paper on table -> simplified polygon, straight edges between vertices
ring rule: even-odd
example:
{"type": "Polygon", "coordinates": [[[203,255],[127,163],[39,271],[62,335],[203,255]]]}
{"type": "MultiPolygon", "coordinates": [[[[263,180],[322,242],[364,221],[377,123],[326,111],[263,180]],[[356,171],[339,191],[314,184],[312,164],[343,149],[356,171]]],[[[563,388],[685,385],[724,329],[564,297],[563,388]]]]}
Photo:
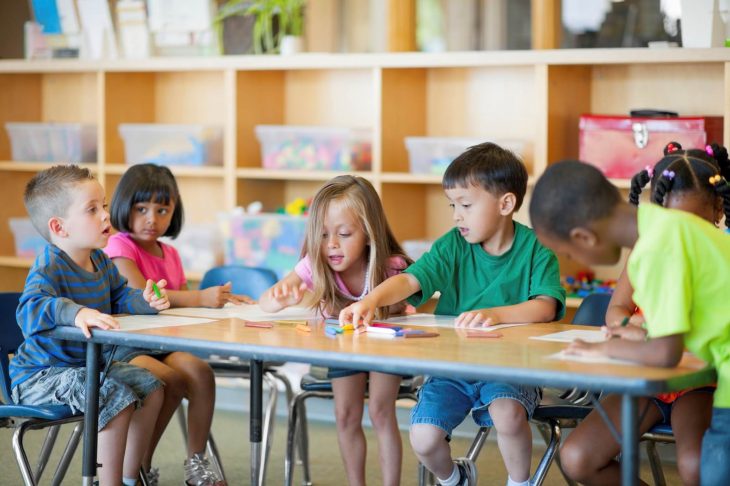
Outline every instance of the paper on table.
{"type": "Polygon", "coordinates": [[[547,359],[551,359],[567,361],[571,361],[592,364],[605,364],[628,365],[637,365],[638,363],[626,360],[617,359],[604,356],[584,356],[568,354],[564,350],[545,357],[547,359]]]}
{"type": "Polygon", "coordinates": [[[201,317],[214,319],[237,318],[255,322],[285,320],[302,320],[311,319],[317,317],[315,312],[310,309],[302,307],[288,307],[276,313],[264,312],[257,303],[252,305],[246,304],[236,305],[232,304],[228,304],[222,308],[217,309],[205,308],[179,308],[164,310],[162,314],[169,315],[182,316],[201,317]]]}
{"type": "MultiPolygon", "coordinates": [[[[451,328],[455,327],[454,322],[457,316],[438,315],[420,313],[402,316],[398,316],[382,321],[377,321],[392,324],[399,324],[419,326],[430,327],[444,327],[451,328]]],[[[509,324],[503,324],[481,328],[474,328],[485,331],[494,331],[511,327],[527,325],[526,323],[513,323],[509,324]]]]}
{"type": "Polygon", "coordinates": [[[531,336],[530,339],[560,342],[571,342],[577,339],[581,339],[582,341],[594,343],[606,341],[607,337],[603,331],[597,330],[571,330],[538,336],[531,336]]]}
{"type": "Polygon", "coordinates": [[[177,316],[171,315],[161,315],[133,315],[118,317],[116,319],[120,325],[120,331],[128,331],[167,327],[183,326],[208,323],[214,321],[210,319],[177,316]]]}

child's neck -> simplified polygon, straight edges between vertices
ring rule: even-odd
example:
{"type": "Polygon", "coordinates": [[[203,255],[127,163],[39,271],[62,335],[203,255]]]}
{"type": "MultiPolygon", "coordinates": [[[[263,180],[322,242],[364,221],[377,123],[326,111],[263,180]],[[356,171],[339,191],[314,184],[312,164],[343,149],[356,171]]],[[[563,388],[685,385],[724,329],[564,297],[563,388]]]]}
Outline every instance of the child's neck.
{"type": "Polygon", "coordinates": [[[350,291],[358,294],[362,292],[366,284],[365,279],[367,272],[367,268],[368,264],[367,260],[363,259],[361,261],[348,267],[345,271],[339,273],[340,277],[350,291]]]}
{"type": "Polygon", "coordinates": [[[90,249],[83,249],[70,247],[62,242],[53,242],[57,247],[65,252],[71,259],[76,264],[83,269],[89,272],[94,272],[95,268],[90,257],[92,250],[90,249]]]}
{"type": "Polygon", "coordinates": [[[638,239],[638,214],[637,207],[627,203],[621,203],[614,211],[612,217],[608,218],[606,222],[606,231],[609,238],[614,242],[624,248],[632,249],[638,239]]]}
{"type": "Polygon", "coordinates": [[[514,242],[515,230],[514,222],[511,216],[502,218],[495,233],[488,239],[482,242],[481,245],[482,249],[491,256],[498,256],[502,255],[510,250],[514,242]]]}

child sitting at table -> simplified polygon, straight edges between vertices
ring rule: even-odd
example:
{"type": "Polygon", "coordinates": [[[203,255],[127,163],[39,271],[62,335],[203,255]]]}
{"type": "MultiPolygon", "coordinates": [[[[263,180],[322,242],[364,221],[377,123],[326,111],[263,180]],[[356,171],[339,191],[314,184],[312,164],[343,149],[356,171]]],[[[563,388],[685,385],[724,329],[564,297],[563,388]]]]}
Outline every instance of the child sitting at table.
{"type": "MultiPolygon", "coordinates": [[[[75,412],[84,411],[85,405],[86,352],[83,344],[46,337],[43,332],[59,326],[78,326],[87,337],[91,336],[90,328],[113,329],[120,327],[111,314],[119,313],[150,314],[170,307],[166,293],[156,296],[150,279],[142,291],[129,288],[112,263],[100,249],[106,245],[111,229],[103,189],[86,168],[71,166],[54,166],[39,173],[31,179],[25,189],[24,202],[34,227],[49,243],[36,259],[29,273],[17,312],[17,319],[26,339],[10,363],[13,399],[18,403],[32,405],[65,405],[75,412]]],[[[135,485],[144,453],[147,449],[163,397],[162,383],[146,370],[126,363],[114,362],[108,369],[99,392],[98,457],[101,466],[99,476],[101,484],[135,485]]],[[[165,281],[159,281],[159,287],[164,287],[165,281]]]]}

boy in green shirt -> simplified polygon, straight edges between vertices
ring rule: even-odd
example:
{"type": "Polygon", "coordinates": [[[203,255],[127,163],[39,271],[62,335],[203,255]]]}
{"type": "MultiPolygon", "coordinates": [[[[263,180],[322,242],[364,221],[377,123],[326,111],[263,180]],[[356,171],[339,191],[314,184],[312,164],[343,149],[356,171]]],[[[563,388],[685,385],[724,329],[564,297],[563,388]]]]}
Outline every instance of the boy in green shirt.
{"type": "MultiPolygon", "coordinates": [[[[594,167],[580,162],[569,161],[552,165],[537,183],[530,206],[531,219],[540,240],[555,251],[587,264],[616,264],[622,248],[634,248],[627,264],[627,273],[634,289],[633,300],[644,314],[648,335],[648,341],[611,340],[593,344],[576,341],[570,345],[569,352],[582,355],[607,356],[632,360],[648,365],[668,367],[678,365],[685,347],[717,368],[718,384],[715,394],[712,423],[703,439],[700,477],[702,485],[724,484],[730,476],[730,302],[727,297],[727,280],[730,273],[730,239],[711,224],[692,214],[647,204],[634,207],[623,201],[617,189],[594,167]]],[[[720,175],[710,181],[726,206],[730,201],[730,187],[720,175]]]]}
{"type": "MultiPolygon", "coordinates": [[[[482,327],[504,323],[543,322],[561,318],[564,311],[565,294],[560,284],[557,259],[553,253],[542,246],[529,228],[513,221],[513,213],[519,209],[526,191],[527,171],[516,156],[494,144],[486,143],[471,148],[454,160],[444,175],[443,186],[453,212],[456,227],[437,240],[429,251],[402,274],[389,278],[360,301],[344,309],[340,315],[340,323],[371,323],[376,309],[397,303],[406,298],[414,305],[421,305],[437,291],[441,293],[435,314],[456,315],[455,325],[465,327],[482,327]]],[[[509,476],[509,484],[528,484],[532,441],[528,420],[541,398],[540,388],[492,382],[480,382],[432,377],[423,386],[411,417],[411,444],[420,461],[436,475],[441,485],[476,484],[476,470],[472,462],[464,458],[452,461],[449,442],[451,432],[471,412],[475,422],[481,426],[494,426],[498,434],[498,442],[509,476]]]]}

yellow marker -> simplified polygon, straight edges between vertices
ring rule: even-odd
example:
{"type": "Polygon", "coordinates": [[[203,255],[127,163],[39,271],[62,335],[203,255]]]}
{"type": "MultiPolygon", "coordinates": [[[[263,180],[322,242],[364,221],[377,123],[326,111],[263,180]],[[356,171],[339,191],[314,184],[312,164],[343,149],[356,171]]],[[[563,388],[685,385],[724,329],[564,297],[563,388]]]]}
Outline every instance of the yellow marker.
{"type": "Polygon", "coordinates": [[[308,325],[306,320],[276,320],[275,322],[284,324],[297,325],[301,325],[306,326],[308,325]]]}
{"type": "Polygon", "coordinates": [[[354,325],[352,324],[346,324],[342,326],[341,325],[341,330],[344,331],[350,331],[355,329],[354,325]]]}
{"type": "Polygon", "coordinates": [[[311,328],[308,325],[304,324],[299,324],[296,326],[296,330],[306,332],[311,332],[311,328]]]}

